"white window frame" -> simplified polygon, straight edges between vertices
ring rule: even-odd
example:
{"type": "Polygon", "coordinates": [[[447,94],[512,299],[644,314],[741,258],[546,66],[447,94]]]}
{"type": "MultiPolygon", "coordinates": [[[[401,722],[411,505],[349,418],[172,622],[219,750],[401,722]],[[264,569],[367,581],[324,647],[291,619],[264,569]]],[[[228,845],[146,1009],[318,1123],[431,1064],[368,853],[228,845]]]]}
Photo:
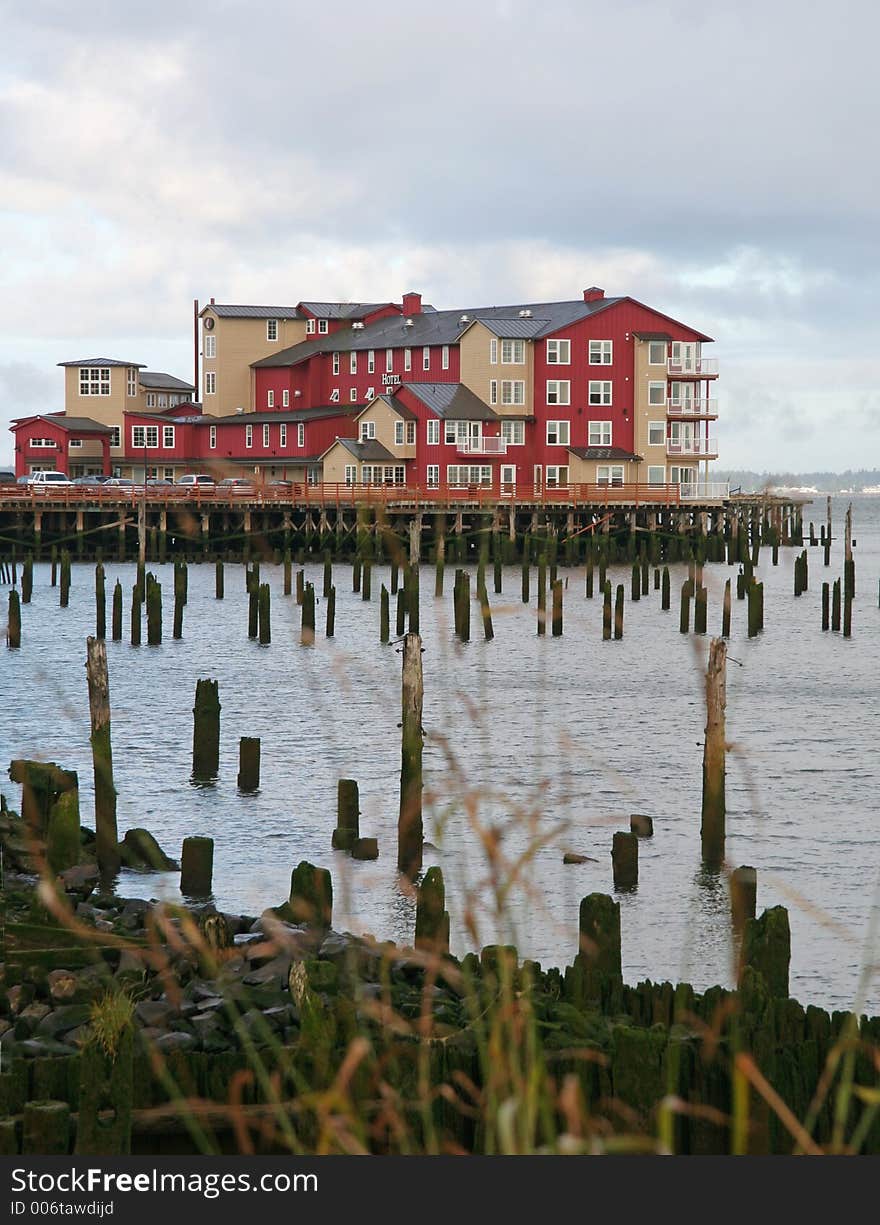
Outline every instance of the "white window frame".
{"type": "Polygon", "coordinates": [[[546,480],[546,486],[557,488],[567,486],[569,482],[569,465],[547,465],[545,470],[546,480]]]}
{"type": "Polygon", "coordinates": [[[501,436],[506,442],[508,446],[521,446],[525,445],[525,422],[516,420],[501,420],[501,436]]]}
{"type": "Polygon", "coordinates": [[[68,448],[81,448],[83,445],[83,440],[78,438],[70,438],[68,442],[68,448]]]}
{"type": "Polygon", "coordinates": [[[351,375],[357,374],[357,351],[351,351],[350,354],[349,371],[351,375]]]}
{"type": "Polygon", "coordinates": [[[525,363],[525,343],[522,339],[502,338],[501,343],[501,363],[506,365],[513,364],[519,365],[525,363]]]}
{"type": "Polygon", "coordinates": [[[592,406],[611,406],[613,398],[613,384],[612,380],[592,380],[588,382],[588,403],[592,406]]]}
{"type": "Polygon", "coordinates": [[[158,449],[159,443],[159,430],[158,425],[148,425],[146,428],[146,449],[151,450],[158,449]]]}
{"type": "Polygon", "coordinates": [[[441,370],[448,370],[450,362],[450,349],[449,345],[443,345],[441,351],[441,370]]]}
{"type": "Polygon", "coordinates": [[[622,485],[624,482],[624,465],[621,464],[597,465],[597,484],[622,485]]]}
{"type": "Polygon", "coordinates": [[[110,447],[118,449],[121,445],[121,426],[113,426],[111,428],[110,447]]]}
{"type": "Polygon", "coordinates": [[[497,338],[493,337],[490,340],[490,355],[489,359],[491,364],[495,365],[498,361],[498,342],[497,338]]]}
{"type": "Polygon", "coordinates": [[[648,404],[652,407],[662,407],[666,405],[667,397],[667,384],[665,380],[663,381],[649,381],[648,386],[648,404]]]}
{"type": "Polygon", "coordinates": [[[668,350],[666,341],[654,340],[648,341],[648,364],[666,367],[668,350]],[[662,355],[658,359],[654,355],[659,348],[662,355]]]}
{"type": "Polygon", "coordinates": [[[546,421],[546,442],[548,446],[561,446],[568,447],[570,444],[570,421],[566,419],[558,419],[546,421]]]}
{"type": "Polygon", "coordinates": [[[148,409],[157,407],[157,398],[156,393],[150,392],[146,394],[145,401],[146,406],[148,409]]]}
{"type": "Polygon", "coordinates": [[[366,398],[368,402],[376,398],[376,394],[375,387],[367,387],[366,398]]]}
{"type": "Polygon", "coordinates": [[[305,428],[303,423],[297,423],[297,447],[302,449],[305,445],[305,428]]]}
{"type": "Polygon", "coordinates": [[[217,441],[217,428],[214,424],[209,427],[209,449],[216,449],[217,441]]]}
{"type": "Polygon", "coordinates": [[[395,434],[394,441],[394,446],[403,446],[405,434],[404,431],[404,423],[401,419],[394,422],[394,430],[395,434]]]}
{"type": "Polygon", "coordinates": [[[588,343],[588,364],[592,366],[599,365],[608,365],[613,364],[613,340],[601,340],[591,339],[588,343]]]}
{"type": "Polygon", "coordinates": [[[411,348],[404,348],[404,372],[410,372],[412,368],[412,352],[411,348]]]}
{"type": "Polygon", "coordinates": [[[246,449],[251,449],[253,446],[253,424],[247,424],[245,434],[245,445],[246,449]]]}
{"type": "Polygon", "coordinates": [[[327,319],[318,319],[318,333],[324,335],[328,334],[329,330],[329,323],[327,319]]]}
{"type": "Polygon", "coordinates": [[[423,362],[423,371],[429,371],[430,367],[430,361],[431,353],[430,346],[423,346],[422,354],[423,362]]]}
{"type": "Polygon", "coordinates": [[[335,388],[330,391],[329,402],[332,404],[338,403],[340,398],[340,393],[338,388],[335,388]]]}
{"type": "Polygon", "coordinates": [[[158,406],[161,408],[165,408],[169,407],[167,394],[158,394],[158,406]]]}
{"type": "Polygon", "coordinates": [[[525,403],[525,380],[501,380],[501,404],[519,406],[525,403]]]}
{"type": "Polygon", "coordinates": [[[492,379],[494,380],[490,380],[489,389],[489,401],[490,405],[496,405],[498,402],[498,380],[492,379]]]}
{"type": "Polygon", "coordinates": [[[279,333],[279,321],[276,319],[266,319],[266,342],[273,343],[278,341],[279,333]]]}
{"type": "Polygon", "coordinates": [[[315,334],[316,330],[316,320],[313,318],[307,318],[307,335],[311,335],[315,334]]]}
{"type": "Polygon", "coordinates": [[[416,443],[416,421],[406,421],[406,446],[414,446],[416,443]]]}
{"type": "Polygon", "coordinates": [[[426,439],[427,445],[439,445],[440,441],[440,423],[439,419],[429,419],[426,424],[426,439]]]}
{"type": "Polygon", "coordinates": [[[592,420],[588,422],[588,446],[592,447],[596,446],[605,447],[613,445],[612,441],[613,431],[612,421],[608,420],[592,420]]]}
{"type": "Polygon", "coordinates": [[[376,423],[373,421],[362,421],[360,424],[360,441],[367,441],[375,439],[376,433],[376,423]]]}
{"type": "Polygon", "coordinates": [[[649,485],[662,485],[666,483],[666,474],[664,465],[650,465],[647,469],[647,481],[649,485]],[[659,477],[655,474],[659,473],[659,477]]]}
{"type": "Polygon", "coordinates": [[[175,444],[175,425],[164,425],[162,432],[162,446],[166,449],[174,448],[175,444]]]}
{"type": "Polygon", "coordinates": [[[350,402],[355,403],[357,402],[358,396],[357,387],[351,387],[349,392],[350,402]]]}
{"type": "Polygon", "coordinates": [[[111,373],[109,367],[81,367],[79,371],[79,396],[109,396],[111,392],[111,373]]]}
{"type": "Polygon", "coordinates": [[[203,356],[207,359],[212,359],[216,358],[216,336],[213,334],[204,335],[203,356]]]}
{"type": "Polygon", "coordinates": [[[571,384],[569,380],[547,380],[546,385],[546,401],[548,405],[559,405],[566,406],[570,405],[570,392],[571,384]]]}
{"type": "Polygon", "coordinates": [[[570,365],[571,341],[566,338],[560,338],[556,339],[548,339],[546,343],[546,363],[557,365],[570,365]]]}
{"type": "Polygon", "coordinates": [[[648,445],[653,446],[665,446],[666,432],[666,425],[665,421],[648,421],[648,445]],[[659,432],[659,438],[652,438],[652,432],[656,433],[659,432]]]}
{"type": "Polygon", "coordinates": [[[394,351],[390,348],[386,348],[385,355],[385,368],[387,374],[393,372],[393,367],[394,351]]]}
{"type": "Polygon", "coordinates": [[[461,465],[447,465],[447,484],[454,488],[465,487],[472,484],[487,488],[492,488],[492,465],[461,465]]]}
{"type": "Polygon", "coordinates": [[[340,354],[337,350],[332,353],[332,372],[334,376],[338,376],[340,373],[340,354]]]}
{"type": "Polygon", "coordinates": [[[284,422],[279,425],[279,449],[286,449],[287,445],[287,426],[284,422]]]}
{"type": "Polygon", "coordinates": [[[375,350],[369,349],[367,355],[367,373],[371,374],[375,373],[375,350]]]}
{"type": "Polygon", "coordinates": [[[289,407],[290,394],[289,389],[282,389],[282,407],[289,407]]]}
{"type": "Polygon", "coordinates": [[[429,464],[426,468],[427,487],[431,488],[438,488],[440,483],[440,468],[439,464],[429,464]]]}
{"type": "Polygon", "coordinates": [[[204,374],[204,395],[212,395],[216,394],[217,380],[216,372],[212,371],[206,371],[204,374]]]}
{"type": "Polygon", "coordinates": [[[344,482],[348,487],[357,483],[357,464],[346,464],[344,468],[344,482]]]}
{"type": "Polygon", "coordinates": [[[163,477],[164,479],[173,481],[174,475],[175,470],[173,466],[167,466],[163,468],[163,477]]]}
{"type": "Polygon", "coordinates": [[[275,404],[275,393],[273,389],[269,389],[267,392],[267,407],[274,408],[275,404]]]}
{"type": "Polygon", "coordinates": [[[262,435],[262,447],[268,449],[270,445],[270,424],[263,424],[262,435]]]}
{"type": "Polygon", "coordinates": [[[138,392],[138,373],[137,368],[127,368],[126,393],[129,398],[133,398],[137,396],[138,392]]]}

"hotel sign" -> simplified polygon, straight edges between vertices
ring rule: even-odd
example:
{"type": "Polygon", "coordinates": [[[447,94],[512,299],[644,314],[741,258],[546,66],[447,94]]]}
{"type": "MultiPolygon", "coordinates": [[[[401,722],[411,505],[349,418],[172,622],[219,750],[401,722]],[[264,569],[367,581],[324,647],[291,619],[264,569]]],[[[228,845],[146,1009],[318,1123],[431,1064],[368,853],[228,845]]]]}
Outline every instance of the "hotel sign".
{"type": "Polygon", "coordinates": [[[382,375],[382,382],[383,386],[395,385],[400,383],[401,379],[399,374],[387,373],[382,375]]]}

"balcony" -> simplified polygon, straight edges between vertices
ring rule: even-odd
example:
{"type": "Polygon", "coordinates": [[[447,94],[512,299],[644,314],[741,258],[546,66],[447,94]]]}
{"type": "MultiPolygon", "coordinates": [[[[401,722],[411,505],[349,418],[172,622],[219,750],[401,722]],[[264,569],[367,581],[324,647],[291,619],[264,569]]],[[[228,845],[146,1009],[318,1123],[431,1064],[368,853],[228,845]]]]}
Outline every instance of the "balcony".
{"type": "Polygon", "coordinates": [[[693,457],[709,459],[717,458],[718,454],[717,441],[713,438],[687,437],[683,439],[676,439],[668,438],[666,444],[666,454],[670,457],[693,457]]]}
{"type": "Polygon", "coordinates": [[[670,357],[667,362],[668,374],[673,377],[700,378],[714,378],[718,376],[718,358],[699,358],[689,357],[674,359],[670,357]]]}
{"type": "Polygon", "coordinates": [[[487,437],[459,439],[456,444],[456,450],[459,455],[503,456],[507,454],[508,444],[506,439],[497,436],[487,437]]]}
{"type": "Polygon", "coordinates": [[[727,500],[730,492],[729,481],[692,481],[690,482],[682,482],[680,486],[680,495],[682,500],[696,500],[700,501],[719,500],[727,500]]]}
{"type": "Polygon", "coordinates": [[[688,400],[681,400],[675,401],[670,398],[667,402],[667,416],[675,418],[687,417],[692,418],[717,418],[718,412],[718,402],[716,398],[695,398],[688,400]]]}

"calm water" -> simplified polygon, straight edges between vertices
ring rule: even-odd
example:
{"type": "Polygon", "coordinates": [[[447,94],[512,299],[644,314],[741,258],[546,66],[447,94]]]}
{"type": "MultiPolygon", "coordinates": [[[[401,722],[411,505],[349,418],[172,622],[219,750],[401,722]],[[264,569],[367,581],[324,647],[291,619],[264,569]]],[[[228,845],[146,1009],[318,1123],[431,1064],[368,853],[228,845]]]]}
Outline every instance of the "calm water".
{"type": "MultiPolygon", "coordinates": [[[[463,919],[469,907],[478,927],[477,946],[502,938],[545,965],[565,964],[576,950],[578,902],[588,891],[612,891],[610,842],[632,811],[653,814],[655,837],[641,844],[640,889],[621,898],[625,978],[688,979],[698,987],[730,982],[732,958],[725,879],[705,874],[699,862],[702,678],[708,642],[678,634],[677,595],[684,568],[673,574],[673,610],[662,614],[658,592],[627,608],[624,641],[601,642],[601,601],[584,599],[584,570],[566,571],[565,635],[537,638],[534,607],[520,604],[520,569],[505,570],[503,596],[491,595],[496,638],[485,644],[475,605],[470,645],[456,644],[451,630],[451,572],[443,601],[433,600],[433,569],[422,573],[427,786],[441,798],[426,807],[427,862],[443,865],[455,953],[474,946],[463,919]],[[501,856],[522,868],[500,916],[479,830],[498,829],[501,856]],[[595,857],[596,863],[562,866],[566,848],[595,857]]],[[[387,569],[374,570],[372,604],[351,592],[351,567],[337,566],[336,639],[301,647],[296,601],[283,597],[281,569],[262,567],[273,591],[273,643],[266,649],[248,641],[243,568],[226,566],[226,600],[214,600],[214,566],[191,566],[183,641],[171,641],[172,567],[155,567],[165,590],[165,641],[159,649],[108,642],[119,827],[148,826],[174,856],[187,833],[215,839],[215,897],[220,908],[253,913],[287,898],[290,869],[303,858],[332,868],[336,896],[334,926],[407,943],[412,937],[415,907],[395,877],[400,655],[378,643],[380,582],[389,582],[387,569]],[[195,787],[189,782],[194,681],[218,677],[222,704],[221,775],[215,786],[195,787]],[[355,777],[360,783],[362,833],[380,838],[380,860],[357,864],[330,849],[338,777],[355,777]],[[258,795],[242,796],[236,786],[238,737],[262,737],[263,785],[258,795]]],[[[793,549],[781,550],[777,569],[762,554],[766,631],[757,641],[746,638],[745,603],[734,601],[728,687],[728,734],[737,746],[728,766],[728,860],[759,868],[758,908],[785,903],[792,920],[792,991],[803,1002],[880,1012],[880,975],[861,970],[880,955],[872,919],[880,871],[876,807],[880,727],[875,685],[880,648],[880,498],[853,498],[858,592],[852,641],[820,630],[820,582],[841,574],[844,499],[834,500],[836,542],[828,572],[819,549],[810,550],[810,591],[793,599],[793,549]]],[[[74,566],[70,608],[61,610],[46,565],[35,567],[33,604],[23,609],[23,648],[0,653],[0,759],[44,755],[80,772],[83,820],[94,823],[84,640],[94,629],[94,566],[74,566]]],[[[130,895],[177,897],[176,876],[124,874],[119,888],[130,895]]],[[[707,566],[710,632],[720,630],[721,591],[733,568],[707,566]]],[[[134,567],[107,565],[107,591],[121,575],[126,591],[125,632],[134,567]]],[[[818,524],[825,514],[822,496],[804,513],[818,524]]],[[[15,808],[20,796],[4,775],[3,788],[15,808]]],[[[629,585],[629,569],[621,566],[611,578],[629,585]]],[[[321,566],[306,571],[321,591],[321,566]]]]}

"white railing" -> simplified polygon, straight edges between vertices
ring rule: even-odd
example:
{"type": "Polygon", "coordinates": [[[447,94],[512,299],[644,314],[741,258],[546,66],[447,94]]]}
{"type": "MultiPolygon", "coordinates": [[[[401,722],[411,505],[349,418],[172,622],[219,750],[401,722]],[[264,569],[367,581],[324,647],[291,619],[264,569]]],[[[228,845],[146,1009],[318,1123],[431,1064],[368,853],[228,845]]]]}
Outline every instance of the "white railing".
{"type": "Polygon", "coordinates": [[[668,437],[666,444],[666,452],[668,456],[693,456],[709,458],[715,458],[718,454],[717,441],[713,438],[688,437],[688,438],[675,440],[668,437]]]}
{"type": "Polygon", "coordinates": [[[705,377],[718,375],[718,358],[705,358],[687,357],[683,359],[674,359],[670,357],[667,363],[667,368],[670,375],[705,377]]]}
{"type": "Polygon", "coordinates": [[[681,482],[680,487],[681,499],[710,500],[717,499],[726,500],[729,496],[730,488],[729,481],[694,481],[690,482],[681,482]]]}
{"type": "Polygon", "coordinates": [[[670,398],[667,403],[667,413],[671,416],[718,416],[718,402],[716,398],[698,398],[675,401],[670,398]]]}
{"type": "Polygon", "coordinates": [[[456,445],[456,449],[459,454],[480,455],[506,455],[508,447],[507,439],[496,436],[473,438],[459,440],[456,445]]]}

